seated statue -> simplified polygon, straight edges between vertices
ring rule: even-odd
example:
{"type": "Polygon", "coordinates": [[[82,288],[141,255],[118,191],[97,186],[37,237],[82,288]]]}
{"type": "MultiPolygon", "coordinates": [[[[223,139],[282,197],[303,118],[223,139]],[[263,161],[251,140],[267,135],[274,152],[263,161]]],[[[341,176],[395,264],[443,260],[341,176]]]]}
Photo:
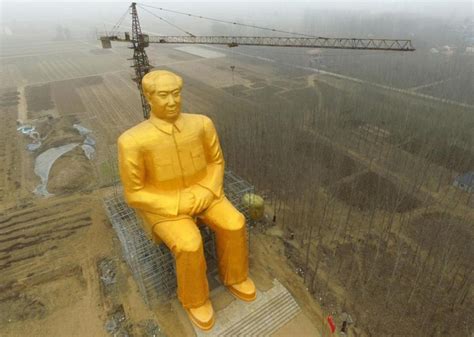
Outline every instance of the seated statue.
{"type": "Polygon", "coordinates": [[[248,254],[245,218],[226,198],[223,191],[224,161],[217,133],[211,119],[204,115],[181,113],[181,92],[183,81],[177,74],[159,69],[143,76],[142,89],[151,109],[150,118],[127,130],[118,138],[120,176],[122,181],[126,201],[142,217],[145,232],[157,242],[163,241],[171,251],[176,261],[177,287],[177,296],[193,323],[203,330],[210,330],[215,322],[213,309],[210,301],[202,239],[195,220],[200,219],[215,232],[219,275],[222,282],[234,296],[245,301],[252,301],[257,297],[254,283],[248,276],[248,254]]]}

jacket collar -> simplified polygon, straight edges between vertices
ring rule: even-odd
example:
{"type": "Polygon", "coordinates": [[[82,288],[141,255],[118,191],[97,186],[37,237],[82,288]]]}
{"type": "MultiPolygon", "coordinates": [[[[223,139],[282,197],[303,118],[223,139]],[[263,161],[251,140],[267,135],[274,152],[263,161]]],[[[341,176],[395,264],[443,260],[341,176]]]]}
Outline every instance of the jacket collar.
{"type": "Polygon", "coordinates": [[[173,131],[173,127],[179,132],[181,132],[184,123],[184,119],[182,115],[182,113],[180,113],[177,119],[174,123],[170,123],[162,119],[158,118],[150,118],[149,121],[151,123],[158,129],[170,135],[171,135],[173,131]]]}

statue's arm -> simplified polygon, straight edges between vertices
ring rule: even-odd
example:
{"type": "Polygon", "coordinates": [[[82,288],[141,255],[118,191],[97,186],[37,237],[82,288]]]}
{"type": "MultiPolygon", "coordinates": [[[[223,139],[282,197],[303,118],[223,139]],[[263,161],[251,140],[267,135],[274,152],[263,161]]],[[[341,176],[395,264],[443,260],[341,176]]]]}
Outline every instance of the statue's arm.
{"type": "Polygon", "coordinates": [[[199,183],[200,186],[204,187],[213,193],[216,198],[220,197],[223,192],[223,186],[224,168],[225,164],[217,133],[212,120],[206,116],[203,116],[204,140],[204,147],[207,164],[207,175],[199,183]]]}
{"type": "Polygon", "coordinates": [[[167,192],[161,191],[146,185],[145,174],[145,166],[144,159],[139,147],[133,137],[124,133],[119,138],[118,143],[119,167],[121,180],[123,185],[125,198],[129,206],[145,211],[165,216],[176,216],[178,212],[179,191],[171,191],[167,192]]]}

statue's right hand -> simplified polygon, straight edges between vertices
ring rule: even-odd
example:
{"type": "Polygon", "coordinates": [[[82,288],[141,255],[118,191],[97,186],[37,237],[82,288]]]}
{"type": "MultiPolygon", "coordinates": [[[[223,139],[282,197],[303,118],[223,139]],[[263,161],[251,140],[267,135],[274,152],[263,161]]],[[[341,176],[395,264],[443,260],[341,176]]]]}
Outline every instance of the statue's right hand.
{"type": "Polygon", "coordinates": [[[185,190],[180,193],[180,197],[178,209],[178,214],[184,214],[189,215],[191,212],[194,206],[195,202],[195,195],[188,190],[185,190]]]}

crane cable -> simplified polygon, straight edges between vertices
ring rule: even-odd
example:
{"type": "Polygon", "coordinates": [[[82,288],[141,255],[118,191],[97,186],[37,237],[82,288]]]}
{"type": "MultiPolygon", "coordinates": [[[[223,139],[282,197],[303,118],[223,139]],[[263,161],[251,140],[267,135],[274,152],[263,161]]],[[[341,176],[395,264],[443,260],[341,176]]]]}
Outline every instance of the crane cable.
{"type": "Polygon", "coordinates": [[[115,35],[113,34],[118,32],[119,31],[115,32],[116,28],[117,30],[122,24],[122,23],[126,16],[129,12],[130,5],[126,10],[124,14],[121,16],[117,22],[112,28],[110,32],[110,35],[115,35]]]}
{"type": "Polygon", "coordinates": [[[187,13],[182,12],[174,10],[167,9],[159,7],[149,6],[151,5],[140,4],[140,8],[144,9],[143,6],[160,10],[164,11],[196,18],[203,19],[216,22],[229,24],[258,29],[270,31],[280,33],[289,34],[298,36],[313,37],[317,36],[311,35],[281,30],[265,27],[253,25],[246,24],[218,19],[187,13]]]}
{"type": "Polygon", "coordinates": [[[195,37],[195,35],[185,30],[174,24],[163,18],[148,10],[139,4],[138,5],[139,7],[150,14],[157,18],[161,20],[184,33],[192,37],[195,37]]]}

